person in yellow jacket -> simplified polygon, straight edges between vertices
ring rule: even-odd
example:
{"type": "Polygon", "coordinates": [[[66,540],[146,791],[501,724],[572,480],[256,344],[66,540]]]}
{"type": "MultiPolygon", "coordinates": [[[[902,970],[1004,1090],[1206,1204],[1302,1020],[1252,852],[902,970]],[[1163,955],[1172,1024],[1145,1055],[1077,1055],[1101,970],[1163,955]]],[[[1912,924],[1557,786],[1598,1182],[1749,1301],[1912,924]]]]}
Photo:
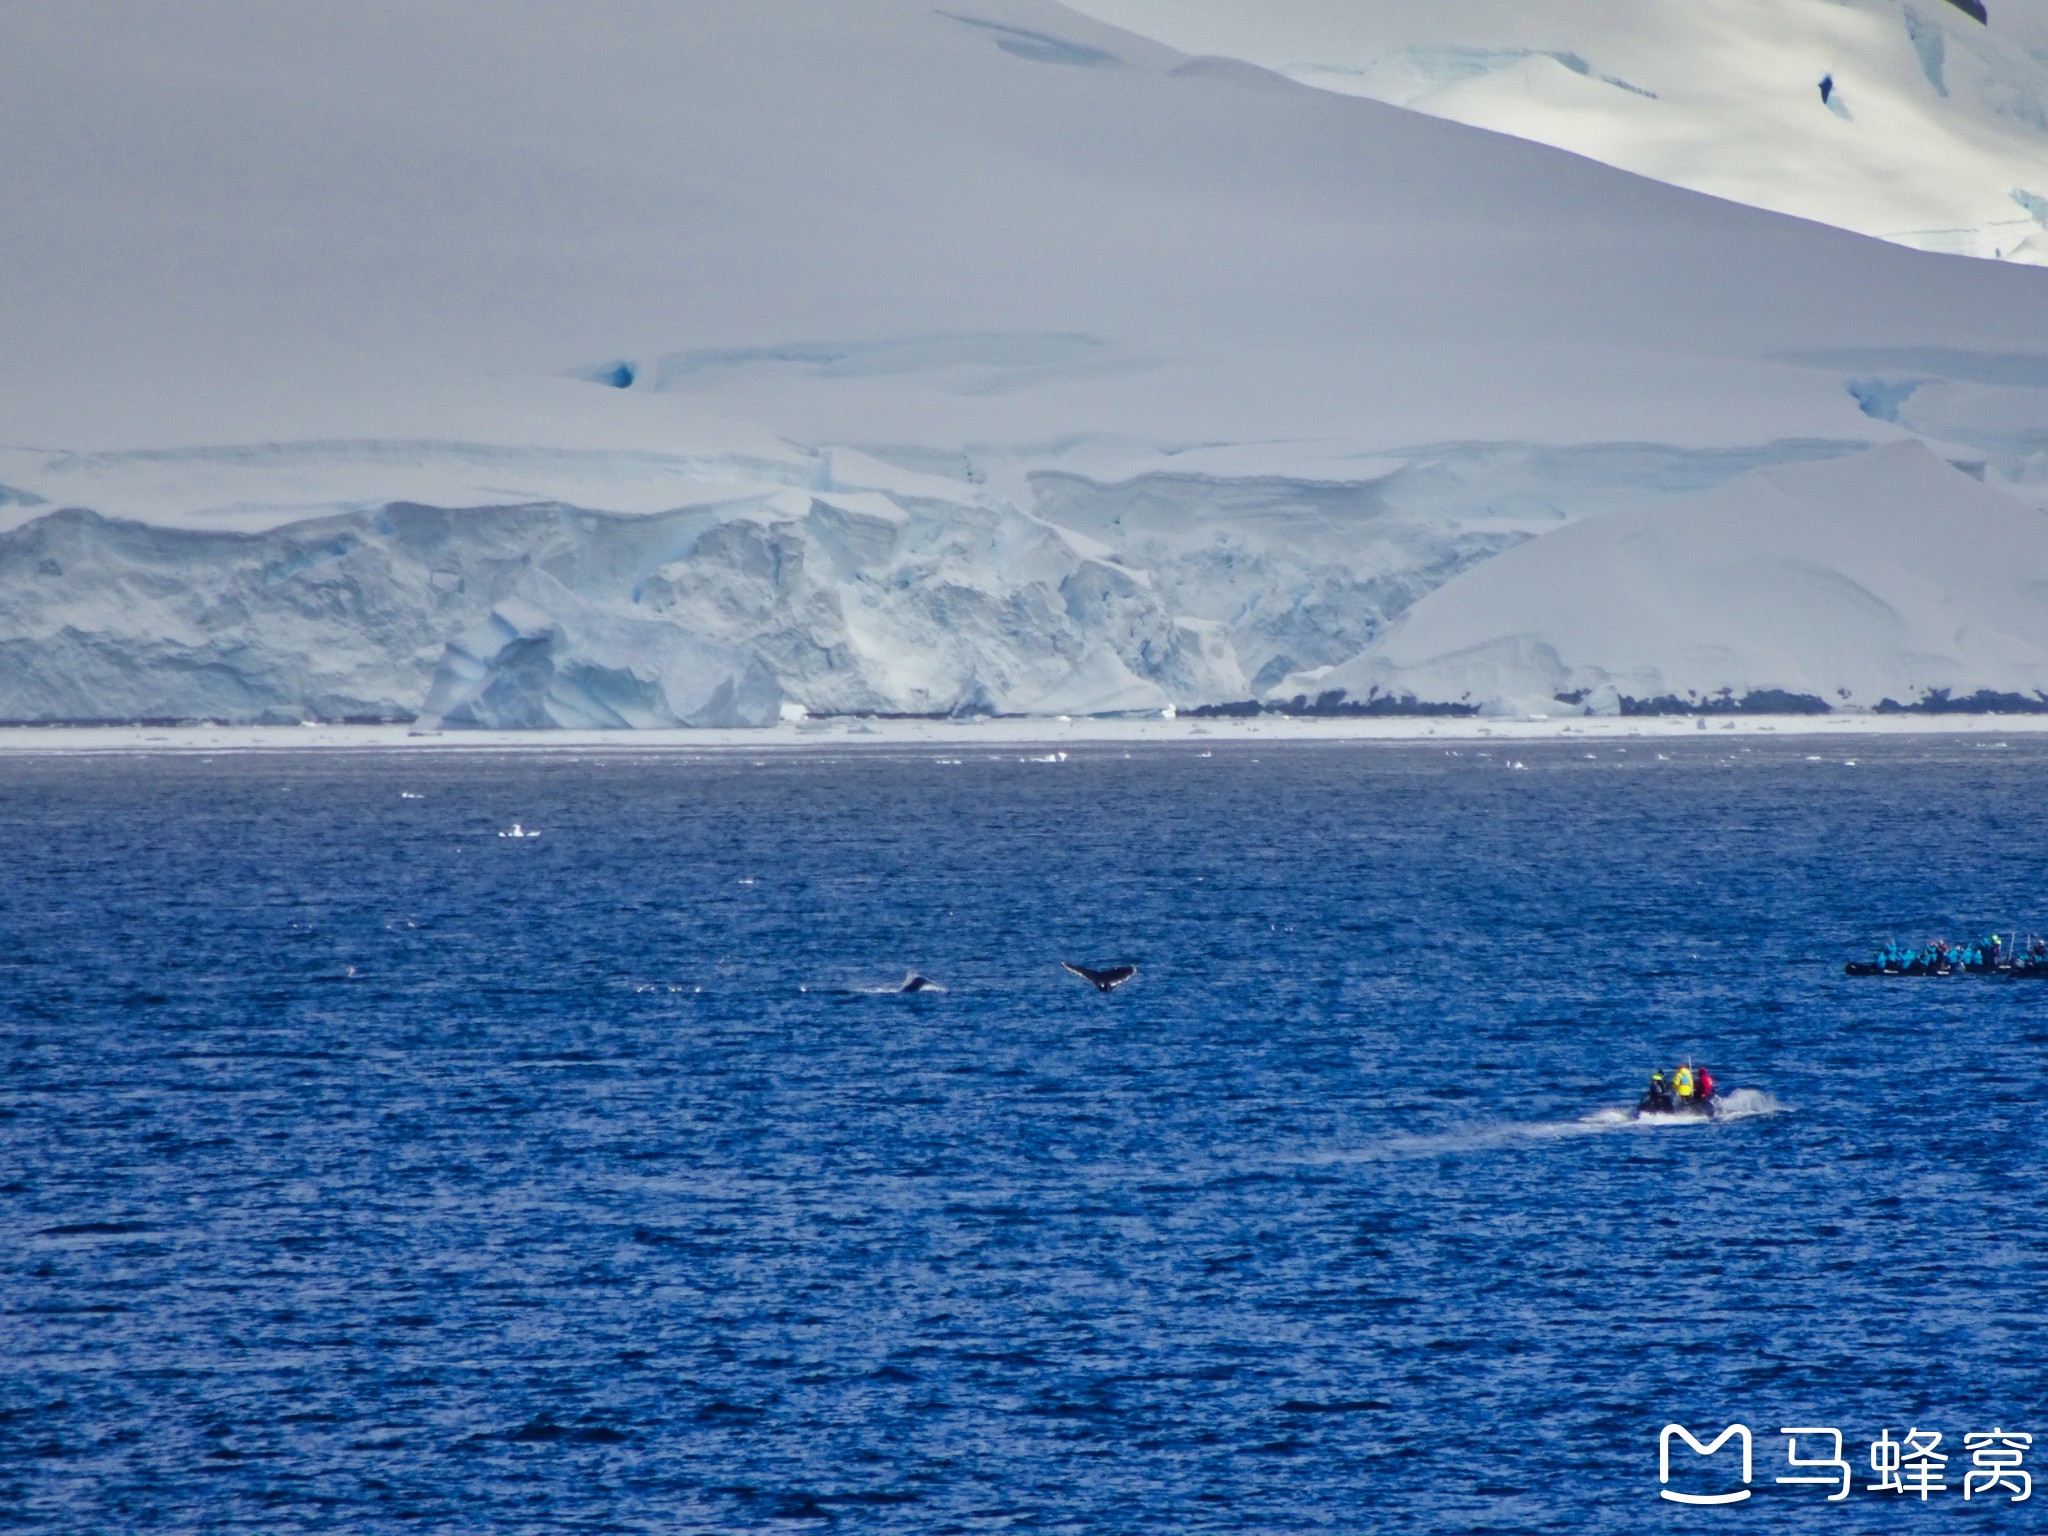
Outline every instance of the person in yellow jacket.
{"type": "Polygon", "coordinates": [[[1679,1099],[1688,1100],[1694,1096],[1695,1086],[1693,1071],[1689,1063],[1677,1069],[1673,1081],[1674,1091],[1679,1099]]]}

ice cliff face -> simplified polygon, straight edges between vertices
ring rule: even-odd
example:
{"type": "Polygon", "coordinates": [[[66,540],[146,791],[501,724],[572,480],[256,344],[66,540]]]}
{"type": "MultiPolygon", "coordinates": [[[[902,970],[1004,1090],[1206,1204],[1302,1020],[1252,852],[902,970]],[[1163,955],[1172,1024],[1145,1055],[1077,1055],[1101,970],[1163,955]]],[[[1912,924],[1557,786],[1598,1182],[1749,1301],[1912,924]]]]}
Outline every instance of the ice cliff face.
{"type": "Polygon", "coordinates": [[[1222,626],[1169,612],[1146,574],[1119,564],[1104,548],[1017,512],[953,506],[937,517],[873,494],[811,497],[781,492],[735,508],[625,518],[551,506],[446,510],[402,505],[247,535],[161,529],[66,510],[0,537],[0,719],[429,719],[496,728],[768,724],[789,704],[826,712],[1093,712],[1149,709],[1246,693],[1222,626]]]}
{"type": "Polygon", "coordinates": [[[421,711],[426,719],[443,725],[508,730],[552,728],[749,727],[772,723],[781,716],[777,680],[757,659],[741,651],[704,642],[675,626],[611,613],[585,602],[552,578],[536,570],[493,606],[483,621],[447,642],[421,711]]]}
{"type": "Polygon", "coordinates": [[[0,720],[426,720],[503,728],[769,724],[788,706],[815,713],[1111,713],[1286,698],[1291,675],[1348,661],[1421,595],[1502,549],[1617,508],[1667,503],[1760,466],[1825,459],[1852,446],[1799,440],[1754,451],[1445,445],[1391,459],[1325,464],[1318,479],[1247,473],[1237,456],[1076,456],[1058,469],[963,461],[957,480],[845,454],[814,474],[840,488],[698,483],[699,504],[654,514],[601,513],[552,504],[450,510],[402,503],[245,533],[166,528],[69,509],[34,517],[0,537],[0,720]],[[1007,481],[1024,507],[989,486],[1007,481]],[[849,487],[863,475],[892,489],[849,487]]]}

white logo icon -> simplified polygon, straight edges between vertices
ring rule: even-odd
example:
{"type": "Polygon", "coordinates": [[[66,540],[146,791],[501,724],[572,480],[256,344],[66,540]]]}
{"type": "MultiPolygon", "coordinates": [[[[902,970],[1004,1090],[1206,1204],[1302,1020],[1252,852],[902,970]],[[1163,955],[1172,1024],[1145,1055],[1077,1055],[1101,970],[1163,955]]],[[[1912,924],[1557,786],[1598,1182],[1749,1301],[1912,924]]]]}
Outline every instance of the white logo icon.
{"type": "MultiPolygon", "coordinates": [[[[1704,1444],[1682,1425],[1668,1422],[1659,1434],[1660,1484],[1668,1484],[1670,1477],[1670,1446],[1674,1436],[1680,1438],[1697,1454],[1703,1457],[1712,1455],[1731,1438],[1739,1437],[1742,1454],[1742,1483],[1746,1485],[1752,1481],[1752,1438],[1750,1429],[1744,1424],[1731,1424],[1710,1442],[1704,1444]]],[[[1690,1505],[1726,1505],[1749,1499],[1752,1489],[1746,1486],[1726,1494],[1701,1495],[1676,1492],[1666,1487],[1659,1489],[1663,1499],[1690,1505]]]]}

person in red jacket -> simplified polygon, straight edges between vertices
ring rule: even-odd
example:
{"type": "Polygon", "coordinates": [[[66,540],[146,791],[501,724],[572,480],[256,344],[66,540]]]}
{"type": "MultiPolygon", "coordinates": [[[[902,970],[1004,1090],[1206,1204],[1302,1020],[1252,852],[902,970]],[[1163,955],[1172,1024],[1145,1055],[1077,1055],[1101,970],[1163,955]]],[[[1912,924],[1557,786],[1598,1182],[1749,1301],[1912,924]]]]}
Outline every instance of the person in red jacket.
{"type": "Polygon", "coordinates": [[[1715,1083],[1710,1073],[1703,1066],[1696,1069],[1697,1095],[1702,1102],[1710,1101],[1715,1093],[1715,1083]]]}

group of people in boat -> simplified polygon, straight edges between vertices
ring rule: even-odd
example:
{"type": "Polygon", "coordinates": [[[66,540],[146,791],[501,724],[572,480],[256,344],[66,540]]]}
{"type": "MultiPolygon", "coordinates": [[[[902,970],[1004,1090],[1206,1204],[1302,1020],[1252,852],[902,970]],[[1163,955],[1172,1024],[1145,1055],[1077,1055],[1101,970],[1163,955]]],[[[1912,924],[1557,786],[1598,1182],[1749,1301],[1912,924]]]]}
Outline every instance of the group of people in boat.
{"type": "Polygon", "coordinates": [[[1685,1061],[1668,1076],[1661,1068],[1652,1072],[1647,1090],[1638,1106],[1638,1113],[1687,1114],[1712,1114],[1717,1091],[1714,1078],[1706,1068],[1685,1061]]]}
{"type": "Polygon", "coordinates": [[[1996,974],[2048,977],[2048,939],[2033,937],[2023,943],[1994,933],[1980,940],[1952,943],[1942,938],[1917,948],[1888,943],[1879,952],[1875,962],[1852,962],[1845,968],[1850,975],[1947,975],[1959,973],[1996,974]]]}

